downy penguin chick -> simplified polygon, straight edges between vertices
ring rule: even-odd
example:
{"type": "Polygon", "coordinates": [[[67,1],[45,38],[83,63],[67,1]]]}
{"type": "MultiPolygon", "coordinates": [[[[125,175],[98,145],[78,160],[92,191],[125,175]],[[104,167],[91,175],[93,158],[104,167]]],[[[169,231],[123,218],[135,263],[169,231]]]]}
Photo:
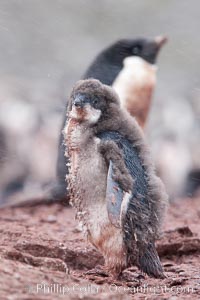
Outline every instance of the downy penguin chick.
{"type": "Polygon", "coordinates": [[[101,252],[105,259],[105,268],[116,277],[126,268],[134,264],[141,270],[150,276],[163,279],[164,275],[161,264],[155,248],[155,240],[159,235],[162,218],[167,199],[164,188],[161,181],[155,174],[147,148],[144,141],[142,132],[137,123],[125,110],[121,109],[118,96],[111,87],[104,85],[97,80],[78,80],[71,94],[68,104],[68,120],[63,132],[66,146],[66,154],[69,159],[69,173],[67,177],[71,203],[76,209],[78,218],[89,241],[101,252]]]}

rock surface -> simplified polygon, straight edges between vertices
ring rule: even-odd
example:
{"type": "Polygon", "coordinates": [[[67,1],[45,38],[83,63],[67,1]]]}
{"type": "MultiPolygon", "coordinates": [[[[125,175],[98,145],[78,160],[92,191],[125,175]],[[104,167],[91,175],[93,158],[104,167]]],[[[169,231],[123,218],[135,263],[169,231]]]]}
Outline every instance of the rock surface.
{"type": "Polygon", "coordinates": [[[0,298],[12,300],[49,299],[131,299],[134,293],[134,299],[200,299],[200,213],[199,198],[191,200],[180,200],[170,205],[164,226],[164,234],[157,244],[157,248],[167,277],[163,280],[153,279],[143,275],[135,266],[124,272],[124,281],[113,281],[111,277],[105,277],[104,275],[84,274],[89,270],[103,264],[103,259],[99,253],[84,240],[75,220],[73,209],[59,205],[41,206],[30,208],[8,208],[0,210],[0,255],[1,259],[0,268],[0,298]]]}

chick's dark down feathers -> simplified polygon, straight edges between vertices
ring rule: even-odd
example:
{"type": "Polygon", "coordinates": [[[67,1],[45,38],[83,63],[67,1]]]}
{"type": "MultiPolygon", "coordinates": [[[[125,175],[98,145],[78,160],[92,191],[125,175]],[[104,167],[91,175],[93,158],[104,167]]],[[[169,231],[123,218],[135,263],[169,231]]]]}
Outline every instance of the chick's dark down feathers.
{"type": "MultiPolygon", "coordinates": [[[[157,233],[158,221],[158,216],[159,212],[156,203],[153,203],[149,197],[149,189],[147,173],[138,153],[137,147],[134,147],[130,141],[119,133],[114,131],[102,132],[97,136],[103,141],[114,141],[122,152],[122,153],[126,168],[133,179],[132,192],[126,211],[126,213],[122,221],[124,235],[123,239],[127,249],[127,257],[128,265],[136,264],[139,268],[150,276],[163,278],[164,276],[161,264],[155,248],[154,240],[157,233]],[[135,240],[137,245],[136,250],[137,254],[133,251],[135,240]]],[[[119,182],[119,186],[122,181],[119,177],[114,179],[119,182]]]]}

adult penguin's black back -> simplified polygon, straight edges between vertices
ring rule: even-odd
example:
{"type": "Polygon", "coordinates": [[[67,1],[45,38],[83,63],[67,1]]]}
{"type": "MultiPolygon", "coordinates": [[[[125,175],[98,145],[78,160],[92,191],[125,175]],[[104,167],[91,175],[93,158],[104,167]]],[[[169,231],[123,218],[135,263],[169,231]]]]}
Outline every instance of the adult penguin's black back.
{"type": "MultiPolygon", "coordinates": [[[[123,63],[124,59],[128,57],[135,56],[140,57],[150,64],[155,64],[159,50],[166,41],[166,37],[157,37],[154,39],[147,39],[143,38],[133,39],[123,39],[118,41],[102,51],[94,60],[91,64],[88,69],[82,77],[82,79],[94,78],[100,80],[104,84],[108,85],[112,85],[119,74],[123,68],[123,63]]],[[[54,188],[53,193],[53,197],[61,200],[66,198],[66,183],[65,178],[67,173],[67,160],[64,154],[65,150],[63,140],[63,135],[61,130],[58,149],[57,168],[57,177],[58,185],[54,188]]],[[[66,121],[66,113],[65,111],[62,127],[63,128],[66,121]]]]}
{"type": "Polygon", "coordinates": [[[183,192],[183,197],[188,197],[192,198],[196,196],[200,193],[200,170],[199,168],[195,168],[191,170],[190,170],[188,174],[187,175],[185,182],[185,188],[183,192]]]}

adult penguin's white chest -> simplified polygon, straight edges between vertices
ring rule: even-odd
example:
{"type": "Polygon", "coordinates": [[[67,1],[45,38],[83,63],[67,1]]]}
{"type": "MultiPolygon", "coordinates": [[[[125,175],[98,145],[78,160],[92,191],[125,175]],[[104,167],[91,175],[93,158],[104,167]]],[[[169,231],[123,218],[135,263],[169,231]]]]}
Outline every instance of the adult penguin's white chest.
{"type": "Polygon", "coordinates": [[[139,57],[132,56],[125,59],[124,62],[124,67],[118,75],[113,84],[113,87],[118,94],[120,99],[121,105],[123,107],[134,117],[136,118],[141,127],[144,127],[148,114],[151,102],[152,95],[156,82],[156,73],[157,67],[147,62],[143,59],[139,57]]]}

